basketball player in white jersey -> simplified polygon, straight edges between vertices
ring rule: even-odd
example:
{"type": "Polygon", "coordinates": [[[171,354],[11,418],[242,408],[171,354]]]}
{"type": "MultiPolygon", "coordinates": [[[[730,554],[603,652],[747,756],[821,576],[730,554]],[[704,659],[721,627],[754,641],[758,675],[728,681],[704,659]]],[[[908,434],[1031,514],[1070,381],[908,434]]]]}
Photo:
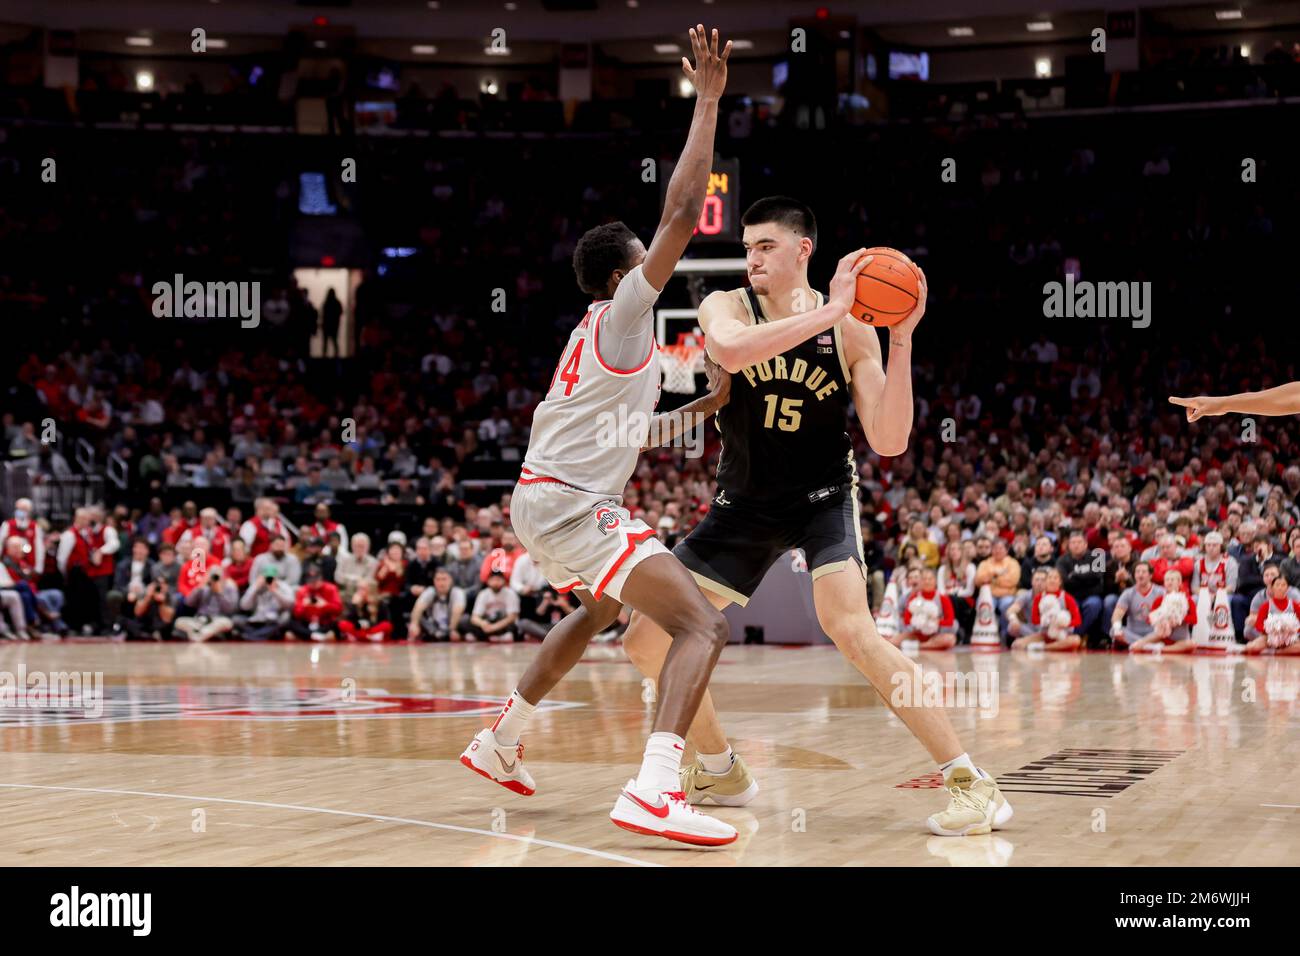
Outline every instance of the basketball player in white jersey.
{"type": "Polygon", "coordinates": [[[1300,380],[1261,391],[1219,396],[1170,397],[1169,402],[1186,408],[1187,421],[1193,422],[1205,416],[1217,416],[1230,413],[1274,416],[1300,413],[1300,380]]]}
{"type": "MultiPolygon", "coordinates": [[[[460,759],[467,767],[521,795],[533,794],[536,784],[523,766],[522,730],[538,702],[578,662],[589,640],[612,623],[623,604],[643,612],[671,635],[672,648],[664,663],[656,715],[639,774],[620,792],[610,818],[623,829],[701,846],[721,846],[737,839],[734,827],[696,811],[680,794],[679,769],[686,733],[729,632],[725,618],[703,599],[686,569],[659,543],[654,530],[622,508],[622,493],[633,472],[642,442],[638,435],[611,443],[601,420],[625,407],[628,421],[646,420],[657,403],[661,383],[651,309],[689,242],[703,205],[712,159],[719,98],[725,86],[730,43],[719,53],[717,30],[708,38],[701,25],[690,31],[696,67],[683,58],[683,71],[698,93],[687,143],[670,181],[659,226],[648,250],[623,223],[611,223],[586,232],[574,252],[574,265],[580,287],[596,299],[570,337],[544,399],[535,412],[529,447],[511,505],[512,526],[543,574],[558,591],[575,589],[583,607],[555,626],[492,727],[479,732],[460,759]]],[[[708,398],[686,412],[712,411],[708,398]]]]}
{"type": "MultiPolygon", "coordinates": [[[[710,294],[701,304],[698,317],[711,358],[732,375],[728,404],[717,414],[723,449],[718,469],[718,494],[704,520],[674,548],[713,606],[745,605],[775,561],[790,548],[802,548],[807,556],[817,621],[847,659],[888,701],[899,674],[911,680],[920,667],[879,634],[869,609],[858,509],[857,469],[847,428],[850,400],[871,447],[884,457],[905,452],[913,422],[911,335],[925,313],[927,287],[922,273],[918,302],[909,317],[889,329],[889,359],[886,371],[876,330],[853,319],[838,294],[839,271],[832,281],[828,301],[809,285],[808,264],[816,245],[816,222],[808,206],[787,197],[770,197],[753,204],[741,218],[750,287],[710,294]]],[[[942,837],[982,834],[1009,821],[1013,811],[992,777],[977,767],[961,745],[945,710],[919,703],[892,708],[937,763],[949,794],[948,808],[927,818],[930,831],[942,837]]],[[[683,771],[682,789],[689,801],[743,806],[757,795],[758,785],[732,751],[707,693],[688,735],[698,751],[697,762],[683,771]]],[[[624,648],[645,676],[656,677],[670,647],[669,637],[648,616],[635,614],[624,638],[624,648]]]]}

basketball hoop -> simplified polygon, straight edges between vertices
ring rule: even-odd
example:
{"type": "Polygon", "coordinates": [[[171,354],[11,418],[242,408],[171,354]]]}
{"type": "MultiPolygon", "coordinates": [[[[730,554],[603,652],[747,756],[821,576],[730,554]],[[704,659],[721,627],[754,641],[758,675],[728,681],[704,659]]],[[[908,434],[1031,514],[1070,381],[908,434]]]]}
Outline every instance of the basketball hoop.
{"type": "Polygon", "coordinates": [[[704,350],[702,346],[686,343],[664,346],[660,349],[660,366],[663,376],[662,388],[666,391],[681,394],[694,394],[696,390],[695,376],[703,371],[703,360],[704,350]]]}

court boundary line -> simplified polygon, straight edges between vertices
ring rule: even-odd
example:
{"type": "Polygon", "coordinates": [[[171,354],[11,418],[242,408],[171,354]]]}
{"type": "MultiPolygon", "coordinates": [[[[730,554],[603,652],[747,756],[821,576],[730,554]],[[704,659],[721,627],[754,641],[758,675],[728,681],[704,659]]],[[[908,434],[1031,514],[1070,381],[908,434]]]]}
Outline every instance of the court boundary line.
{"type": "Polygon", "coordinates": [[[436,822],[362,812],[242,799],[105,788],[94,788],[0,782],[0,788],[137,796],[172,799],[317,813],[408,825],[498,838],[572,852],[641,867],[663,867],[660,863],[640,860],[591,848],[531,837],[436,822]]]}

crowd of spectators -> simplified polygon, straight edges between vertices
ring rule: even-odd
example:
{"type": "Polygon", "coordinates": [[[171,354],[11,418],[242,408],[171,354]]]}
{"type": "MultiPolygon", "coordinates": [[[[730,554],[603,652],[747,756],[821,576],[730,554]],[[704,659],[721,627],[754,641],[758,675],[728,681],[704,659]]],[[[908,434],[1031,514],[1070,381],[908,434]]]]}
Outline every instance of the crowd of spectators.
{"type": "Polygon", "coordinates": [[[273,499],[257,499],[251,516],[232,506],[225,515],[189,502],[165,514],[157,497],[143,514],[120,507],[110,513],[98,506],[78,508],[69,527],[59,532],[33,515],[31,499],[21,499],[0,530],[6,545],[0,580],[5,612],[0,613],[0,636],[22,640],[88,635],[147,640],[181,639],[199,642],[215,639],[349,641],[511,641],[542,638],[554,623],[576,607],[576,600],[552,588],[514,536],[497,505],[467,509],[468,526],[447,519],[426,518],[413,540],[394,530],[382,544],[331,519],[328,505],[317,505],[311,523],[297,528],[283,518],[273,499]]]}
{"type": "MultiPolygon", "coordinates": [[[[945,649],[969,640],[974,633],[978,599],[987,593],[1002,642],[1017,649],[1041,641],[1048,650],[1072,650],[1081,646],[1141,649],[1157,642],[1176,651],[1194,650],[1191,630],[1198,622],[1198,600],[1203,589],[1211,607],[1224,596],[1229,613],[1220,624],[1251,651],[1294,646],[1300,630],[1300,520],[1300,467],[1292,464],[1270,481],[1245,486],[1234,497],[1217,467],[1207,466],[1199,479],[1185,471],[1171,489],[1189,477],[1195,498],[1182,498],[1177,491],[1150,499],[1151,508],[1136,508],[1126,495],[1106,493],[1107,476],[1088,478],[1084,489],[1045,476],[1037,488],[1011,478],[994,497],[979,496],[962,503],[945,495],[928,510],[904,496],[898,511],[902,532],[888,579],[901,620],[893,640],[918,640],[925,649],[945,649]]],[[[886,555],[873,547],[872,581],[877,605],[892,609],[884,599],[886,555]]]]}
{"type": "MultiPolygon", "coordinates": [[[[358,182],[339,189],[340,206],[375,248],[409,243],[416,253],[367,270],[354,295],[352,358],[313,355],[293,268],[303,222],[294,201],[297,170],[336,168],[335,146],[293,137],[0,127],[0,306],[8,317],[2,419],[8,468],[26,473],[42,545],[23,619],[36,630],[64,627],[101,633],[268,636],[306,623],[307,636],[405,637],[424,588],[425,548],[437,565],[477,561],[450,586],[465,593],[459,628],[436,626],[426,636],[535,636],[572,605],[512,566],[494,585],[493,553],[511,554],[507,489],[518,472],[534,409],[583,302],[574,289],[570,257],[581,230],[617,215],[647,239],[657,217],[659,184],[644,182],[644,157],[672,158],[680,130],[620,131],[582,140],[450,141],[431,152],[414,140],[355,142],[358,182]],[[260,325],[156,319],[149,306],[152,283],[177,273],[196,279],[260,277],[265,291],[260,325]],[[60,512],[52,488],[120,462],[120,479],[103,484],[106,513],[60,512]],[[230,554],[170,540],[163,531],[195,524],[229,534],[230,554]],[[236,541],[271,506],[293,515],[280,540],[236,541]],[[347,535],[303,530],[361,505],[381,509],[347,535]],[[34,177],[51,154],[62,172],[42,189],[6,188],[34,177]],[[179,570],[160,601],[156,568],[199,568],[183,595],[179,570]],[[247,561],[276,570],[242,579],[247,561]],[[520,171],[545,169],[546,189],[520,171]]],[[[1263,538],[1278,555],[1291,555],[1300,423],[1284,420],[1183,422],[1166,395],[1253,389],[1300,377],[1280,319],[1300,291],[1283,251],[1295,244],[1296,180],[1285,174],[1295,107],[1215,112],[1216,137],[1206,138],[1201,114],[978,120],[804,133],[793,150],[769,130],[719,138],[719,153],[741,160],[741,200],[784,191],[807,201],[822,219],[811,278],[823,288],[838,249],[888,243],[922,263],[931,282],[929,312],[914,342],[915,425],[907,454],[882,461],[854,429],[877,607],[887,578],[929,563],[960,624],[969,568],[940,569],[952,549],[989,579],[1010,641],[1038,565],[1078,606],[1080,640],[1105,641],[1131,558],[1197,562],[1213,530],[1238,568],[1232,605],[1238,634],[1246,639],[1263,538]],[[1152,323],[1044,318],[1043,283],[1075,278],[1151,282],[1152,323]],[[1100,573],[1070,562],[1073,531],[1083,530],[1086,554],[1107,553],[1100,573]],[[955,159],[956,182],[940,178],[947,158],[955,159]],[[1255,178],[1243,181],[1243,151],[1249,153],[1255,178]]],[[[665,449],[642,456],[626,501],[671,543],[692,528],[712,501],[713,430],[700,459],[665,449]]],[[[688,305],[697,294],[674,284],[661,304],[688,305]]],[[[732,255],[724,244],[691,254],[732,255]]]]}

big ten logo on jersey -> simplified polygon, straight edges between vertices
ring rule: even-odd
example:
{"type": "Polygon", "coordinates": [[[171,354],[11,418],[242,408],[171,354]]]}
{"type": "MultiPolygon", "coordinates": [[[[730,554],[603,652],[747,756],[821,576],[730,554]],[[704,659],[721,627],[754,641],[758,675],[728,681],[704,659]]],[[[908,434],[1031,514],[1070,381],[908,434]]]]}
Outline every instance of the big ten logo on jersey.
{"type": "Polygon", "coordinates": [[[601,507],[596,510],[595,515],[598,529],[601,533],[606,535],[620,526],[621,520],[617,511],[607,507],[601,507]]]}

